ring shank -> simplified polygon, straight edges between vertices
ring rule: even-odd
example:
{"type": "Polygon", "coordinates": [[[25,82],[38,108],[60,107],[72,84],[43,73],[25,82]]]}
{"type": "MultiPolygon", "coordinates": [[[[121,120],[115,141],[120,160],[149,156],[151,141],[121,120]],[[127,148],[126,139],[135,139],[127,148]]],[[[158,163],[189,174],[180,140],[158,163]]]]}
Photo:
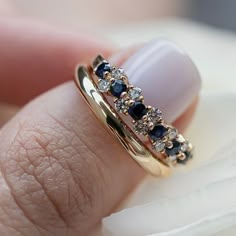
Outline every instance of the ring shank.
{"type": "Polygon", "coordinates": [[[151,174],[155,176],[167,176],[170,172],[170,167],[165,163],[157,159],[157,158],[137,137],[130,128],[125,125],[120,118],[108,103],[103,95],[98,91],[97,87],[92,78],[87,68],[83,66],[79,66],[76,70],[75,78],[75,82],[81,93],[93,112],[99,120],[119,141],[122,145],[128,152],[134,160],[136,160],[138,164],[151,174]]]}

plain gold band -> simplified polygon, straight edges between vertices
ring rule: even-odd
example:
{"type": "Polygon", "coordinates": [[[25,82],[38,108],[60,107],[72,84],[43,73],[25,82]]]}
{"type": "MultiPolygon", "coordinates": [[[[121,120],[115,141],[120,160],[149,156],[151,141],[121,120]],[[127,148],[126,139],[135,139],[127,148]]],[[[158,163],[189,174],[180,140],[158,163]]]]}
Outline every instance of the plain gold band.
{"type": "Polygon", "coordinates": [[[108,103],[103,95],[98,91],[97,87],[92,78],[87,68],[83,66],[79,66],[76,70],[75,78],[75,82],[81,93],[91,109],[99,120],[119,141],[122,145],[128,152],[135,161],[148,172],[153,175],[158,176],[165,176],[169,174],[170,170],[169,166],[165,163],[157,159],[157,158],[137,137],[121,120],[120,118],[108,103]]]}

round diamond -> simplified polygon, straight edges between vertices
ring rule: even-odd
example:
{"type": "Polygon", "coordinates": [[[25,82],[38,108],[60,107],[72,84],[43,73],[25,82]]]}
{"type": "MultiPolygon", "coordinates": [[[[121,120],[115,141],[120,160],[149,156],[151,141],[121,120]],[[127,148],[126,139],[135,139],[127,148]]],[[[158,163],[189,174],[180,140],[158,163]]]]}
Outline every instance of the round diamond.
{"type": "Polygon", "coordinates": [[[135,132],[139,134],[146,135],[149,130],[148,125],[147,123],[141,120],[137,121],[134,125],[134,128],[135,132]]]}
{"type": "Polygon", "coordinates": [[[154,147],[155,147],[156,151],[160,152],[164,150],[165,146],[166,145],[162,142],[157,142],[154,147]]]}
{"type": "Polygon", "coordinates": [[[151,121],[154,123],[158,122],[160,119],[162,114],[160,110],[157,108],[153,108],[147,112],[149,113],[147,114],[151,121]]]}
{"type": "Polygon", "coordinates": [[[177,160],[177,156],[175,155],[171,156],[169,156],[168,159],[170,162],[173,162],[177,160]]]}
{"type": "Polygon", "coordinates": [[[185,142],[185,141],[184,137],[180,134],[179,133],[176,139],[177,141],[181,143],[185,142]]]}
{"type": "Polygon", "coordinates": [[[121,76],[124,76],[124,70],[121,68],[113,68],[111,72],[112,78],[116,79],[120,79],[121,76]]]}
{"type": "Polygon", "coordinates": [[[140,88],[136,87],[131,89],[130,89],[128,93],[131,99],[132,99],[136,101],[141,95],[142,94],[142,90],[140,88]]]}
{"type": "Polygon", "coordinates": [[[104,80],[100,80],[98,83],[98,88],[100,92],[107,92],[109,89],[110,85],[108,81],[104,80]]]}
{"type": "Polygon", "coordinates": [[[171,129],[168,135],[169,139],[172,140],[176,138],[178,133],[177,129],[173,128],[174,129],[171,129]]]}
{"type": "Polygon", "coordinates": [[[125,103],[124,99],[118,99],[115,103],[115,108],[118,112],[122,112],[123,113],[128,110],[128,107],[125,103]]]}
{"type": "Polygon", "coordinates": [[[189,147],[188,143],[183,143],[181,146],[181,151],[186,152],[189,148],[189,147]]]}

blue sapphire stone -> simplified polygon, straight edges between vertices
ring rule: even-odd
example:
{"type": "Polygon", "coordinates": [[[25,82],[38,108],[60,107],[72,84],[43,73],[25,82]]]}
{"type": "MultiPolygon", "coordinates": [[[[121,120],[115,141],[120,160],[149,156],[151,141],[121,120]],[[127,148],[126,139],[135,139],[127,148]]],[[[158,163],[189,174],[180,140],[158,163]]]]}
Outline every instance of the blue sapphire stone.
{"type": "Polygon", "coordinates": [[[104,62],[98,66],[95,72],[95,73],[98,77],[102,79],[104,78],[104,74],[105,72],[109,72],[111,71],[111,67],[109,63],[108,62],[104,62]]]}
{"type": "Polygon", "coordinates": [[[118,98],[121,96],[122,92],[125,92],[127,89],[127,85],[121,80],[116,80],[111,84],[110,89],[110,91],[112,95],[118,98]]]}
{"type": "Polygon", "coordinates": [[[181,160],[177,158],[177,163],[182,164],[186,164],[187,161],[193,157],[193,154],[191,152],[187,151],[188,152],[184,152],[186,156],[187,157],[183,160],[181,160]]]}
{"type": "Polygon", "coordinates": [[[155,141],[164,137],[167,133],[168,129],[162,125],[156,125],[149,133],[150,138],[155,141]]]}
{"type": "Polygon", "coordinates": [[[166,148],[166,153],[168,156],[172,156],[176,155],[180,152],[181,148],[181,144],[179,142],[175,141],[173,143],[173,147],[171,148],[166,148]]]}
{"type": "Polygon", "coordinates": [[[140,120],[143,116],[147,114],[147,110],[145,106],[142,102],[135,102],[130,108],[129,106],[128,112],[131,117],[135,120],[140,120]]]}

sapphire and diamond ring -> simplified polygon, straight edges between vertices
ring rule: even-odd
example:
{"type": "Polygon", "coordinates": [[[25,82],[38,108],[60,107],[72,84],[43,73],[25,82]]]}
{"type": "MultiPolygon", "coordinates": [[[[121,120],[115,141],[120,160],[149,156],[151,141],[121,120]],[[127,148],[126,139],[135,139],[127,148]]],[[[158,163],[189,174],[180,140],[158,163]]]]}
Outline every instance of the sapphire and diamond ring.
{"type": "Polygon", "coordinates": [[[182,164],[187,162],[192,156],[192,145],[179,134],[177,129],[164,123],[161,112],[159,109],[149,106],[144,105],[144,99],[141,89],[129,84],[127,76],[122,69],[110,65],[105,59],[99,56],[94,61],[93,66],[93,70],[98,79],[98,87],[100,92],[104,92],[114,97],[115,107],[117,111],[126,115],[130,115],[133,119],[134,131],[139,134],[148,136],[152,144],[154,150],[162,153],[165,157],[166,161],[170,161],[173,163],[178,163],[182,164]],[[104,86],[105,83],[105,90],[104,86]]]}
{"type": "Polygon", "coordinates": [[[168,167],[178,164],[184,164],[193,156],[192,152],[193,148],[191,143],[182,136],[175,127],[166,123],[163,119],[161,111],[157,108],[145,104],[143,95],[141,89],[130,84],[128,78],[123,69],[113,66],[101,56],[99,54],[92,63],[92,67],[88,68],[81,66],[76,70],[76,77],[75,81],[82,94],[98,118],[112,133],[116,135],[121,143],[136,161],[143,167],[152,174],[157,175],[166,175],[168,167]],[[132,117],[132,131],[123,121],[119,113],[132,117]],[[150,151],[139,137],[140,135],[149,139],[152,149],[150,151]],[[114,97],[114,108],[107,101],[107,96],[114,97]],[[92,74],[97,75],[95,80],[92,74]],[[90,72],[92,68],[93,73],[90,72]]]}

